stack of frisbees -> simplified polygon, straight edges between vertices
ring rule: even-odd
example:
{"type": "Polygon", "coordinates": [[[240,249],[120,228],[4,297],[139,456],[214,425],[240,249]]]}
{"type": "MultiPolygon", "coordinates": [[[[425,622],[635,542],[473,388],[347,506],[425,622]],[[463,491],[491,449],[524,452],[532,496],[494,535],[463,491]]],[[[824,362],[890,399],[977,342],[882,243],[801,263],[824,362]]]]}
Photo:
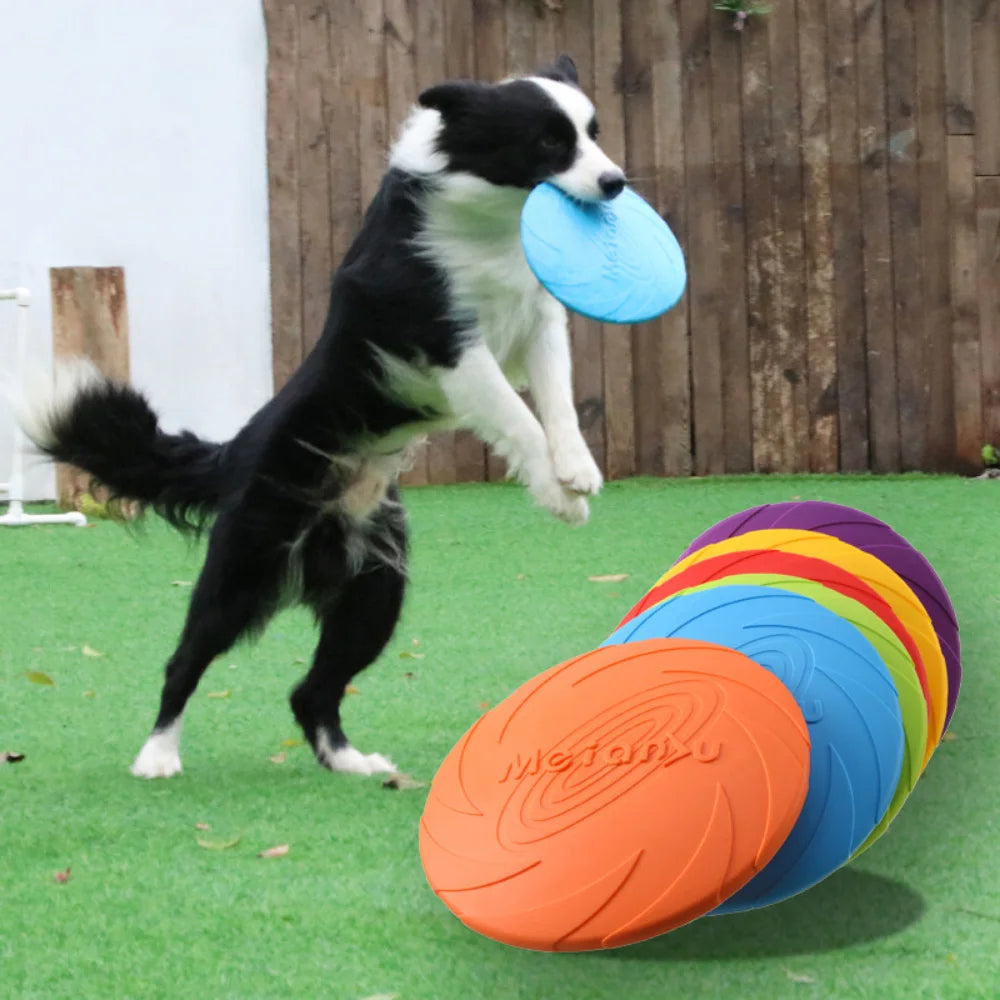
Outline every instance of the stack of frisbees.
{"type": "Polygon", "coordinates": [[[726,914],[775,904],[810,888],[872,845],[898,814],[953,717],[961,678],[958,624],[944,587],[927,560],[886,523],[852,508],[809,501],[760,506],[729,517],[698,537],[631,610],[601,647],[537,675],[478,720],[447,756],[432,784],[419,831],[424,872],[436,894],[466,925],[496,940],[529,949],[568,951],[616,947],[661,934],[705,914],[726,914]]]}

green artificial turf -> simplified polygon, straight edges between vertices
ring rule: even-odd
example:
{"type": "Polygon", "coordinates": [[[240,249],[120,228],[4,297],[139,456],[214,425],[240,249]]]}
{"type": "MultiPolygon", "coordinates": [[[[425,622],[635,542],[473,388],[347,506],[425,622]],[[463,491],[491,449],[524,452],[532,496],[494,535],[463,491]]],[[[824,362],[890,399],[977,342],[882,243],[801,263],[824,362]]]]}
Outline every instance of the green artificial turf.
{"type": "Polygon", "coordinates": [[[201,552],[155,521],[138,534],[104,521],[89,529],[55,526],[0,530],[0,749],[24,752],[24,762],[0,767],[0,996],[7,998],[326,998],[350,1000],[383,994],[406,1000],[502,1000],[880,998],[1000,998],[1000,825],[997,638],[1000,483],[949,478],[757,478],[613,482],[594,504],[590,525],[574,530],[549,518],[512,485],[411,489],[412,583],[400,630],[377,666],[359,678],[346,707],[345,727],[359,749],[387,753],[411,775],[429,781],[444,754],[483,710],[540,670],[597,645],[694,536],[731,512],[760,503],[802,497],[849,503],[886,519],[929,557],[949,589],[961,623],[966,681],[951,731],[888,834],[850,867],[800,897],[764,911],[698,921],[662,938],[617,951],[571,955],[538,954],[509,948],[467,931],[434,896],[422,878],[416,829],[426,790],[388,791],[377,780],[328,774],[301,745],[285,699],[312,650],[314,627],[301,610],[280,615],[257,645],[236,648],[213,665],[192,701],[183,737],[184,776],[167,781],[141,782],[127,773],[155,712],[163,664],[178,632],[201,552]],[[257,852],[282,843],[291,847],[284,857],[261,859],[257,852]],[[591,582],[588,576],[630,574],[622,582],[591,582]],[[45,673],[53,685],[29,681],[28,671],[45,673]]]}

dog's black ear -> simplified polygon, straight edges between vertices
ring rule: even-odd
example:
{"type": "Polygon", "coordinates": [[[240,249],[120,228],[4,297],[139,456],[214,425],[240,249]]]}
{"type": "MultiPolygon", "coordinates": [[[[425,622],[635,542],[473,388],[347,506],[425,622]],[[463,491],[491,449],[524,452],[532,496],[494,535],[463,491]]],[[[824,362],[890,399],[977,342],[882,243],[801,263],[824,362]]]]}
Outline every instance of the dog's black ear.
{"type": "Polygon", "coordinates": [[[460,111],[469,104],[471,98],[476,89],[475,84],[468,81],[448,81],[428,88],[421,92],[418,98],[419,104],[423,107],[437,110],[446,117],[460,111]]]}
{"type": "Polygon", "coordinates": [[[562,53],[557,58],[554,63],[540,68],[535,75],[557,81],[579,86],[579,80],[576,65],[569,55],[562,53]]]}

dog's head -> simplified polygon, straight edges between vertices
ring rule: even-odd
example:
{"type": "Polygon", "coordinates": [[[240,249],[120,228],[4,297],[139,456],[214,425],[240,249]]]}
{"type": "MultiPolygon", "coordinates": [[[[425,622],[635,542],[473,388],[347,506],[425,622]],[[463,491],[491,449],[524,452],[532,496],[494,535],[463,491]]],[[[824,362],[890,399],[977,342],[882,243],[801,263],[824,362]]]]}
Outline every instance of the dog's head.
{"type": "Polygon", "coordinates": [[[393,151],[392,164],[418,174],[449,173],[472,175],[493,185],[529,189],[547,180],[572,196],[588,202],[617,197],[625,185],[625,174],[603,151],[597,143],[598,127],[594,106],[580,89],[575,64],[564,55],[531,76],[490,84],[468,81],[450,81],[431,87],[420,94],[418,111],[414,114],[393,151]]]}

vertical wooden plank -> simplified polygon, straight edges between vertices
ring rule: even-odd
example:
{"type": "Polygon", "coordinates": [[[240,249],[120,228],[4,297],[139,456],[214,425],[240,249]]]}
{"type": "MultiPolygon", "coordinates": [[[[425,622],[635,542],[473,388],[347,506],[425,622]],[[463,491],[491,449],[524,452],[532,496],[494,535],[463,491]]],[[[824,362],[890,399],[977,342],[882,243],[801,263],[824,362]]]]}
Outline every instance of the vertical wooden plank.
{"type": "Polygon", "coordinates": [[[892,276],[892,254],[889,197],[883,22],[884,12],[882,0],[856,0],[858,88],[858,154],[860,163],[861,215],[863,230],[864,297],[868,382],[870,464],[873,471],[883,473],[898,471],[900,466],[899,426],[892,276]]]}
{"type": "Polygon", "coordinates": [[[983,443],[991,443],[1000,448],[1000,176],[989,176],[976,179],[977,245],[977,291],[982,373],[983,443]]]}
{"type": "Polygon", "coordinates": [[[275,390],[281,388],[302,360],[302,308],[298,186],[297,94],[298,24],[294,4],[285,0],[264,0],[268,48],[267,79],[267,147],[269,202],[269,230],[273,376],[275,390]]]}
{"type": "Polygon", "coordinates": [[[860,208],[860,173],[857,158],[858,107],[857,102],[856,27],[852,0],[832,0],[827,4],[828,82],[830,101],[831,194],[834,261],[834,300],[838,339],[838,411],[841,472],[865,470],[869,465],[868,411],[862,254],[862,222],[860,208]]]}
{"type": "Polygon", "coordinates": [[[750,356],[753,463],[756,471],[773,472],[777,458],[770,430],[772,415],[768,410],[774,374],[770,361],[769,343],[776,325],[779,295],[776,278],[779,268],[773,218],[774,192],[773,184],[774,148],[771,131],[770,97],[771,85],[767,18],[753,24],[743,34],[741,97],[744,143],[744,176],[747,252],[748,335],[750,356]]]}
{"type": "Polygon", "coordinates": [[[947,146],[951,250],[950,254],[951,268],[950,280],[952,312],[956,455],[960,469],[970,472],[980,467],[983,424],[980,338],[977,291],[977,246],[974,162],[975,157],[974,138],[969,135],[949,135],[947,146]]]}
{"type": "Polygon", "coordinates": [[[330,91],[331,59],[327,10],[323,0],[311,0],[298,6],[299,36],[298,73],[298,97],[299,229],[302,277],[301,288],[302,302],[303,354],[308,353],[320,337],[327,312],[333,263],[330,221],[332,210],[329,169],[329,144],[324,109],[324,95],[330,91]]]}
{"type": "Polygon", "coordinates": [[[506,47],[505,0],[472,0],[475,37],[475,56],[476,78],[487,81],[498,81],[506,75],[506,47]]]}
{"type": "MultiPolygon", "coordinates": [[[[56,359],[86,356],[105,374],[120,381],[128,382],[130,369],[129,352],[129,330],[124,270],[120,267],[69,267],[50,269],[50,285],[52,309],[53,354],[56,359]]],[[[57,496],[61,507],[77,508],[79,497],[90,489],[90,475],[73,467],[60,464],[56,466],[57,496]]]]}
{"type": "Polygon", "coordinates": [[[946,121],[948,134],[974,134],[976,130],[974,106],[972,40],[974,7],[971,2],[949,2],[944,5],[944,48],[946,83],[946,121]]]}
{"type": "MultiPolygon", "coordinates": [[[[632,475],[635,470],[635,417],[631,328],[605,324],[602,328],[603,340],[606,452],[606,476],[611,479],[632,475]]],[[[615,162],[621,164],[625,163],[624,112],[621,89],[622,31],[620,5],[598,1],[593,4],[594,62],[594,101],[601,119],[601,146],[615,162]]]]}
{"type": "Polygon", "coordinates": [[[711,19],[712,100],[711,113],[713,152],[718,203],[719,264],[725,283],[716,305],[719,314],[722,379],[725,472],[748,473],[753,467],[753,453],[749,338],[747,325],[746,242],[743,179],[743,138],[740,108],[742,37],[732,26],[730,19],[713,12],[711,19]]]}
{"type": "Polygon", "coordinates": [[[885,0],[885,35],[891,228],[893,251],[893,276],[901,466],[905,469],[919,468],[924,451],[923,415],[927,407],[924,375],[926,368],[925,347],[922,333],[923,303],[919,183],[917,170],[918,152],[916,109],[916,64],[913,13],[907,0],[885,0]]]}
{"type": "Polygon", "coordinates": [[[827,26],[823,7],[808,0],[800,0],[798,8],[799,60],[803,152],[803,210],[808,368],[807,387],[810,446],[809,469],[814,472],[836,472],[839,465],[839,445],[837,391],[837,335],[834,311],[833,260],[829,117],[827,77],[827,26]]]}
{"type": "MultiPolygon", "coordinates": [[[[346,71],[341,81],[350,96],[355,118],[344,125],[353,132],[356,164],[347,179],[350,186],[350,207],[356,229],[360,224],[361,218],[377,191],[384,173],[388,148],[403,119],[389,121],[386,64],[386,50],[383,33],[385,14],[383,0],[352,0],[347,8],[349,12],[349,29],[341,35],[342,57],[346,71]]],[[[353,154],[354,149],[345,150],[345,158],[353,154]]],[[[341,9],[340,4],[334,4],[333,9],[341,9]]],[[[335,160],[330,168],[338,169],[335,160]]],[[[331,150],[335,158],[338,151],[331,150]]]]}
{"type": "MultiPolygon", "coordinates": [[[[681,30],[677,5],[645,0],[633,0],[622,5],[623,57],[621,76],[625,118],[626,166],[631,185],[667,218],[682,244],[687,245],[684,227],[684,146],[681,30]]],[[[688,295],[668,314],[634,328],[632,339],[634,382],[636,470],[644,475],[688,475],[692,470],[688,317],[688,295]]]]}
{"type": "Polygon", "coordinates": [[[685,195],[688,223],[686,229],[689,284],[688,295],[691,327],[698,333],[690,340],[694,470],[699,476],[725,472],[723,387],[721,365],[720,327],[717,303],[723,294],[718,252],[718,208],[715,186],[712,138],[712,72],[709,43],[709,18],[717,15],[700,0],[680,0],[681,44],[684,70],[682,100],[684,148],[685,195]]]}
{"type": "Polygon", "coordinates": [[[1000,101],[997,96],[1000,92],[1000,0],[981,0],[977,7],[972,32],[974,103],[976,143],[976,172],[980,175],[1000,175],[1000,101]]]}
{"type": "Polygon", "coordinates": [[[923,303],[923,336],[927,354],[928,409],[922,416],[925,428],[926,447],[920,465],[922,469],[945,470],[954,468],[955,444],[953,356],[951,320],[947,159],[943,109],[945,96],[942,38],[942,0],[925,0],[916,21],[915,39],[917,64],[917,107],[920,156],[918,171],[920,190],[923,303]]]}
{"type": "Polygon", "coordinates": [[[791,3],[779,17],[768,18],[771,74],[771,128],[774,145],[774,194],[775,258],[779,264],[777,322],[771,338],[773,352],[771,423],[777,436],[772,449],[777,459],[776,471],[805,471],[809,466],[809,445],[807,379],[806,295],[802,222],[802,167],[796,7],[791,3]]]}
{"type": "MultiPolygon", "coordinates": [[[[450,78],[474,78],[476,74],[476,32],[473,6],[465,0],[444,0],[445,75],[450,78]]],[[[482,481],[486,476],[486,450],[481,441],[470,431],[462,430],[453,433],[454,479],[459,482],[482,481]]]]}

